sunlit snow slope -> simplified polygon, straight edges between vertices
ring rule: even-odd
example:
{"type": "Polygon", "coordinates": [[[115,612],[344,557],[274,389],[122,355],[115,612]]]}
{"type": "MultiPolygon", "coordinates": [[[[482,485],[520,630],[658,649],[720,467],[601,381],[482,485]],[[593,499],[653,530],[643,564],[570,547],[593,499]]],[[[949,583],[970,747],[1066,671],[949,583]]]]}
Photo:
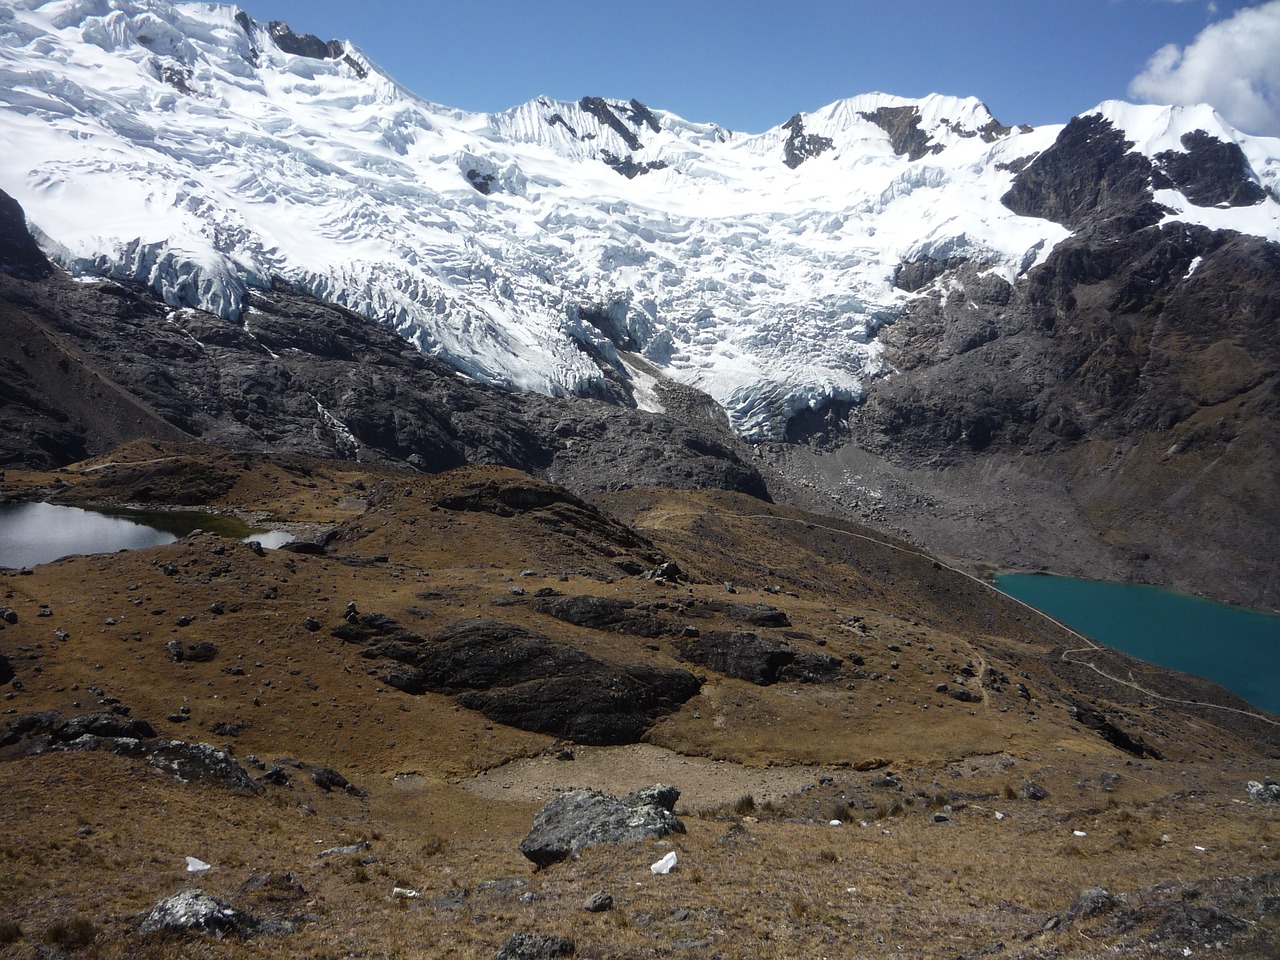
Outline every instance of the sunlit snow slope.
{"type": "MultiPolygon", "coordinates": [[[[1051,146],[1062,127],[1004,129],[978,101],[935,96],[915,101],[875,93],[841,101],[754,136],[691,122],[633,101],[537,99],[496,116],[452,110],[411,95],[350,44],[294,34],[282,24],[261,24],[233,6],[149,0],[20,0],[0,5],[0,187],[22,203],[47,248],[74,274],[135,280],[154,287],[173,305],[198,306],[252,327],[243,292],[276,277],[379,320],[471,377],[512,387],[554,393],[604,392],[603,362],[623,368],[617,349],[639,352],[667,375],[710,392],[745,436],[766,436],[800,408],[856,398],[869,377],[883,373],[875,332],[901,312],[908,295],[892,285],[898,264],[923,257],[976,259],[1011,280],[1041,260],[1069,231],[1056,223],[1015,215],[1000,202],[1020,164],[1051,146]]],[[[1263,187],[1280,186],[1279,141],[1244,138],[1206,108],[1176,110],[1107,103],[1098,109],[1144,151],[1178,150],[1181,132],[1200,129],[1241,145],[1263,187]]],[[[1280,208],[1271,197],[1248,209],[1201,209],[1166,190],[1159,199],[1180,217],[1280,240],[1280,208]]]]}

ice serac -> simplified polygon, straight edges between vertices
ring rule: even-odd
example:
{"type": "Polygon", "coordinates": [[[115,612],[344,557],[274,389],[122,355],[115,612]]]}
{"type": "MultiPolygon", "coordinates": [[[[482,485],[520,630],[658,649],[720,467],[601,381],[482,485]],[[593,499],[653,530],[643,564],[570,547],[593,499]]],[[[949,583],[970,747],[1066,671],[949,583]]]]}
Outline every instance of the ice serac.
{"type": "Polygon", "coordinates": [[[176,307],[198,307],[239,322],[250,290],[268,288],[274,279],[387,324],[416,346],[476,380],[522,390],[640,403],[657,375],[710,393],[744,437],[785,436],[789,423],[853,405],[886,369],[879,335],[918,294],[936,264],[970,263],[1012,282],[1078,228],[1045,171],[1059,153],[1131,169],[1146,218],[1178,218],[1280,240],[1275,197],[1280,171],[1277,142],[1243,137],[1205,108],[1141,108],[1111,102],[1064,127],[1004,127],[978,100],[936,96],[913,100],[876,93],[845,99],[751,135],[684,119],[634,99],[541,97],[495,115],[449,109],[408,92],[347,40],[326,40],[226,5],[155,0],[31,0],[0,7],[0,127],[10,148],[0,153],[0,187],[24,206],[43,248],[74,274],[145,283],[176,307]]]}

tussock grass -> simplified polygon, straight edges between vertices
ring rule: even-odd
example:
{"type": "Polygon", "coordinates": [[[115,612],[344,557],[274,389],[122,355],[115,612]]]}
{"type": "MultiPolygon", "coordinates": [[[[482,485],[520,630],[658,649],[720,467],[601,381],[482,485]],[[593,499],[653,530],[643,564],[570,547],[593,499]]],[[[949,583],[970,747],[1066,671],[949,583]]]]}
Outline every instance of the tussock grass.
{"type": "Polygon", "coordinates": [[[88,917],[78,915],[64,921],[57,921],[46,927],[42,934],[42,939],[46,944],[71,950],[79,950],[91,945],[99,936],[99,926],[88,917]]]}

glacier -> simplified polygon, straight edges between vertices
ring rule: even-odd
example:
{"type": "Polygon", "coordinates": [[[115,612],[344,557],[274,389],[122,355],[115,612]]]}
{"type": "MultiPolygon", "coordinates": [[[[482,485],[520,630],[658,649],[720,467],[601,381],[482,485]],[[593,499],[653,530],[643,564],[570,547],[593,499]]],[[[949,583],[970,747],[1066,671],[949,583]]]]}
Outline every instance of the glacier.
{"type": "MultiPolygon", "coordinates": [[[[392,327],[408,341],[469,377],[511,389],[618,398],[603,367],[633,386],[627,402],[658,409],[653,375],[701,388],[724,408],[734,429],[749,440],[780,436],[796,412],[858,401],[871,378],[891,374],[876,334],[920,294],[895,287],[895,273],[904,261],[966,259],[1013,282],[1071,234],[1062,224],[1015,214],[1000,202],[1020,168],[1052,145],[1063,126],[1005,127],[978,101],[937,95],[914,100],[878,93],[850,97],[753,135],[690,120],[632,101],[587,96],[576,102],[539,97],[499,114],[469,113],[433,103],[405,89],[349,41],[321,41],[228,5],[159,0],[20,0],[0,7],[0,187],[21,203],[45,249],[72,275],[147,284],[174,307],[198,307],[238,325],[249,289],[266,290],[274,277],[392,327]]],[[[1146,155],[1182,150],[1182,136],[1196,130],[1239,146],[1267,197],[1248,207],[1200,207],[1172,189],[1157,195],[1171,218],[1280,240],[1280,140],[1243,136],[1207,107],[1154,107],[1108,102],[1095,109],[1146,155]]]]}

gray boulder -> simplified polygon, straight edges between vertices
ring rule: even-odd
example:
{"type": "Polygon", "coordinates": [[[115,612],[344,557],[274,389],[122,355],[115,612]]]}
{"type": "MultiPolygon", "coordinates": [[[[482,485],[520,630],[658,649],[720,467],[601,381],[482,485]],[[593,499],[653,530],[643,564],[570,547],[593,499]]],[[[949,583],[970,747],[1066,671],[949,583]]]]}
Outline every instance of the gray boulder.
{"type": "Polygon", "coordinates": [[[190,931],[210,935],[219,939],[230,936],[246,939],[255,936],[288,934],[294,931],[294,925],[288,922],[264,920],[234,908],[229,904],[198,889],[186,889],[160,900],[143,921],[141,931],[144,935],[166,931],[190,931]]]}
{"type": "Polygon", "coordinates": [[[1087,918],[1115,910],[1121,901],[1103,886],[1095,886],[1086,889],[1078,896],[1069,909],[1067,915],[1067,919],[1087,918]]]}
{"type": "Polygon", "coordinates": [[[1265,782],[1251,781],[1246,785],[1246,790],[1251,799],[1266,803],[1280,803],[1280,784],[1271,778],[1267,778],[1265,782]]]}
{"type": "Polygon", "coordinates": [[[575,856],[583,848],[596,845],[635,842],[684,832],[684,825],[672,812],[680,792],[674,787],[657,784],[622,798],[616,798],[594,790],[577,790],[552,799],[538,813],[529,833],[520,845],[520,852],[540,868],[575,856]]]}
{"type": "MultiPolygon", "coordinates": [[[[172,775],[181,782],[215,783],[246,795],[262,792],[262,787],[254,782],[238,761],[224,751],[208,744],[169,740],[157,740],[146,744],[142,752],[149,764],[172,775]]],[[[138,751],[126,745],[114,751],[132,755],[138,751]]]]}
{"type": "Polygon", "coordinates": [[[572,941],[560,937],[544,936],[522,933],[514,933],[508,938],[495,956],[495,960],[555,960],[559,958],[573,956],[576,948],[572,941]]]}

